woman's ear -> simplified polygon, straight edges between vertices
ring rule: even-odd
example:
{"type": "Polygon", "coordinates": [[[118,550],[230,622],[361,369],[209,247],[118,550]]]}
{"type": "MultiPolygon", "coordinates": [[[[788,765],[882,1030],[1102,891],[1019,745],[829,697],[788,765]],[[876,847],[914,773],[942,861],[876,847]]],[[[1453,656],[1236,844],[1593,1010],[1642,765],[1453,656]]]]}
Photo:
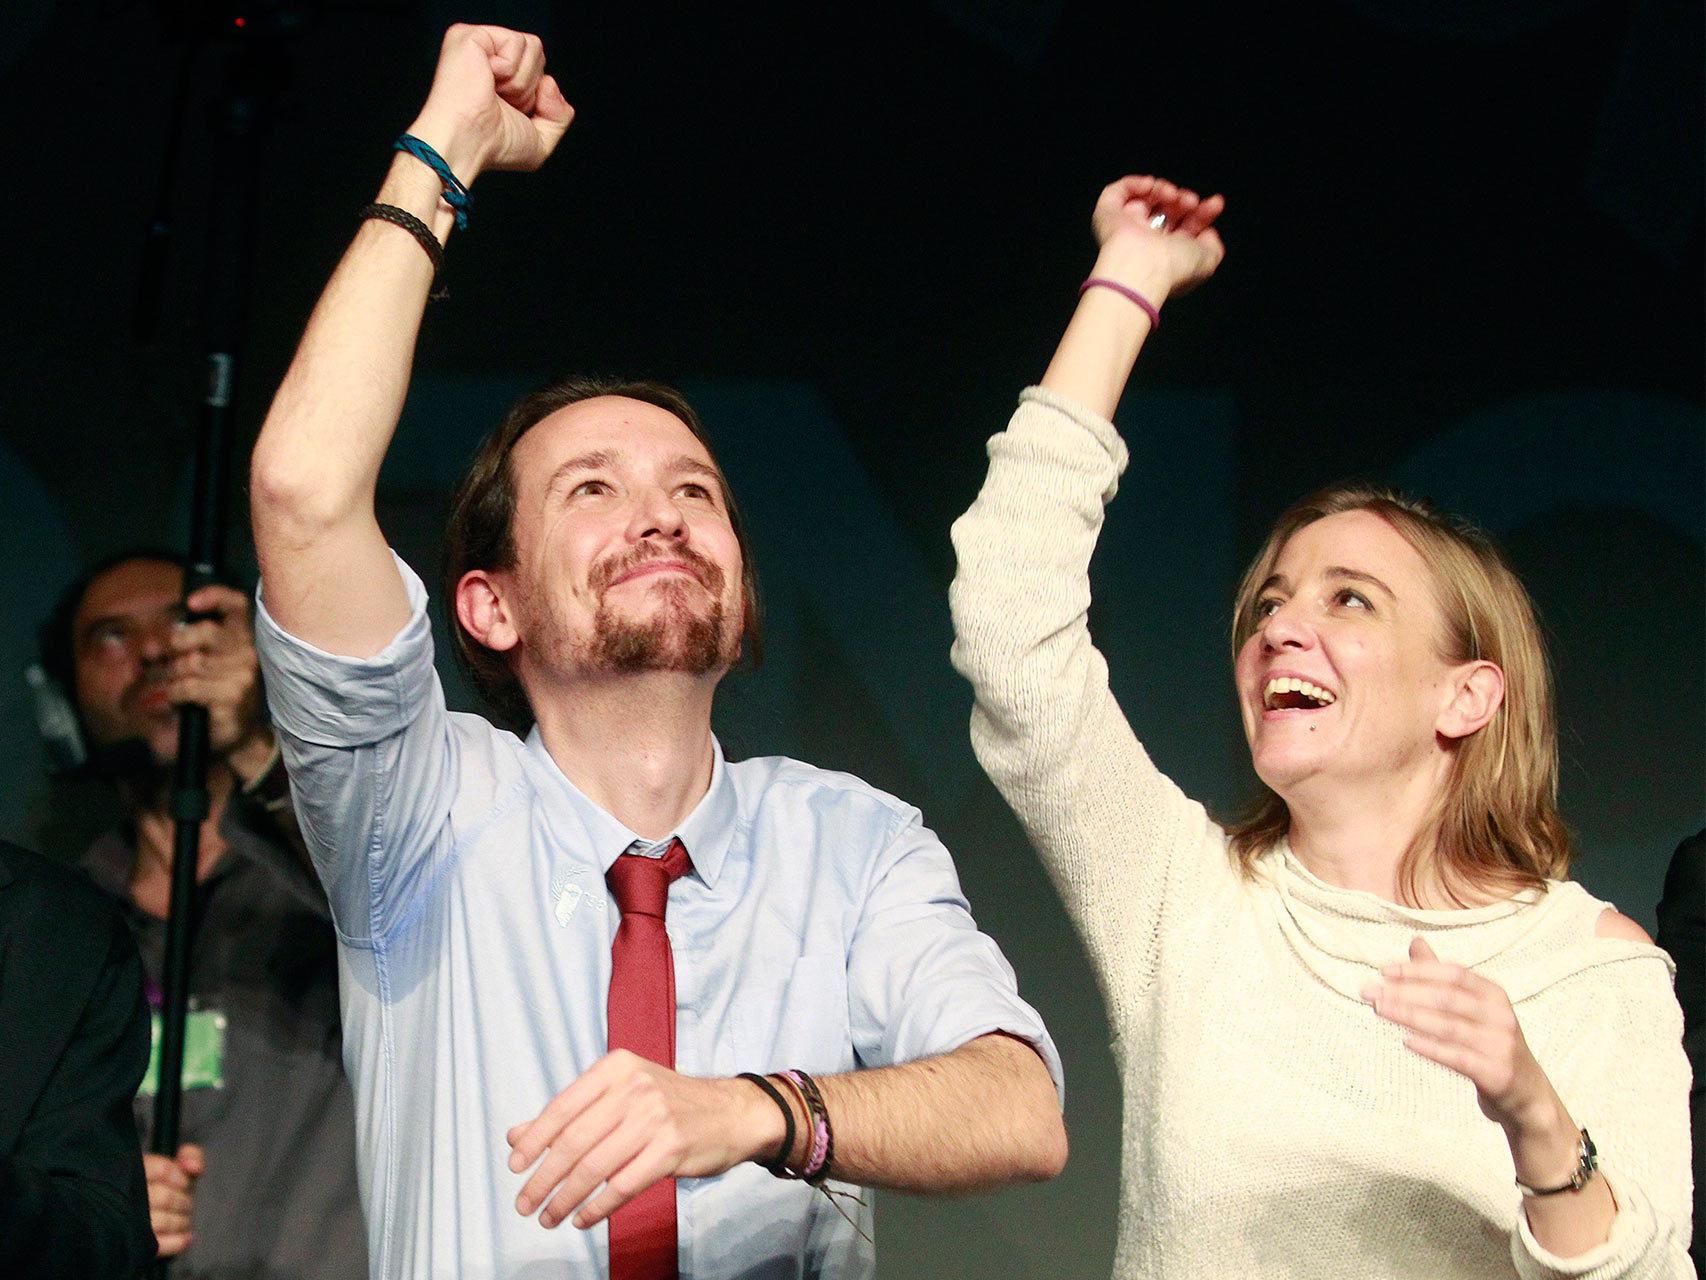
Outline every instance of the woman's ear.
{"type": "Polygon", "coordinates": [[[1466,738],[1483,728],[1493,717],[1503,701],[1505,688],[1504,673],[1495,663],[1483,660],[1463,664],[1452,672],[1451,696],[1436,722],[1436,731],[1444,737],[1455,740],[1466,738]]]}

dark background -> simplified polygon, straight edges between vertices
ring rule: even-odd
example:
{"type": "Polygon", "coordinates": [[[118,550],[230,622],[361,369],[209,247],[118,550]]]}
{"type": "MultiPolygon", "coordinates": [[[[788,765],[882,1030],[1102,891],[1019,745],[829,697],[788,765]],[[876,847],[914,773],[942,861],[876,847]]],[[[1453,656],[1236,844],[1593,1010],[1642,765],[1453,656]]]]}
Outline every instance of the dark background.
{"type": "MultiPolygon", "coordinates": [[[[948,527],[981,482],[984,441],[1043,367],[1092,256],[1087,213],[1103,182],[1139,170],[1228,194],[1226,266],[1198,296],[1170,304],[1120,416],[1135,455],[1098,556],[1094,625],[1124,705],[1165,769],[1222,812],[1249,794],[1227,677],[1225,613],[1238,572],[1276,512],[1308,488],[1358,474],[1436,496],[1496,532],[1536,596],[1556,651],[1565,759],[1563,805],[1583,844],[1580,878],[1650,927],[1666,856],[1703,812],[1702,22],[1698,2],[1351,0],[1320,6],[875,3],[836,12],[781,5],[682,8],[496,2],[471,11],[437,1],[330,7],[288,42],[291,73],[262,143],[254,290],[238,392],[243,456],[315,297],[426,89],[443,25],[460,18],[538,30],[578,120],[544,173],[482,180],[473,228],[449,246],[449,300],[434,304],[380,503],[396,545],[432,581],[446,488],[510,395],[556,371],[627,372],[681,382],[703,407],[752,522],[774,648],[765,672],[731,682],[719,728],[732,756],[780,752],[851,770],[916,801],[958,855],[970,897],[1053,1028],[1067,1060],[1074,1161],[1052,1186],[942,1204],[883,1197],[885,1274],[1104,1276],[1112,1253],[1120,1108],[1100,1006],[1057,902],[965,742],[968,693],[947,666],[948,527]]],[[[222,44],[189,57],[149,3],[11,0],[0,22],[0,149],[6,240],[0,255],[0,588],[14,605],[0,626],[0,662],[13,674],[29,659],[32,629],[80,562],[132,543],[184,539],[210,180],[206,113],[222,82],[222,44]],[[180,82],[185,88],[168,269],[154,337],[135,337],[137,283],[180,82]]],[[[103,814],[95,802],[43,784],[18,678],[0,680],[0,748],[19,766],[0,801],[0,833],[67,852],[103,814]]],[[[234,563],[249,565],[239,496],[234,563]]]]}

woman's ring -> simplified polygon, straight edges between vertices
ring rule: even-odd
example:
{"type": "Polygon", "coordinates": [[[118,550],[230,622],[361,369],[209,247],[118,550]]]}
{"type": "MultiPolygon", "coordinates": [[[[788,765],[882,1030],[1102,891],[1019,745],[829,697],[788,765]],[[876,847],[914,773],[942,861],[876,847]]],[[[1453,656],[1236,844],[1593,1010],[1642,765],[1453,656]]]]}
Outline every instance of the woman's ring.
{"type": "Polygon", "coordinates": [[[1148,224],[1150,228],[1158,230],[1165,230],[1167,225],[1167,217],[1165,213],[1161,212],[1156,212],[1149,220],[1148,224]]]}

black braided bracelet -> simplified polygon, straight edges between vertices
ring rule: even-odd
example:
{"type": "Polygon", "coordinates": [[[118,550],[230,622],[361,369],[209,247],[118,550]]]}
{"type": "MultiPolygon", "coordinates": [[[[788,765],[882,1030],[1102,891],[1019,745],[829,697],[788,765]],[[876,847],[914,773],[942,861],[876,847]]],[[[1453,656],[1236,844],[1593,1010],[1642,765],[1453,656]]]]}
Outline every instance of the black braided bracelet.
{"type": "Polygon", "coordinates": [[[778,1090],[764,1076],[746,1071],[737,1077],[752,1082],[771,1098],[781,1110],[784,1120],[785,1136],[775,1157],[769,1162],[758,1161],[763,1168],[774,1176],[785,1178],[790,1176],[785,1166],[785,1162],[792,1151],[796,1136],[796,1124],[791,1108],[778,1090]]]}
{"type": "MultiPolygon", "coordinates": [[[[420,244],[432,262],[435,287],[442,271],[443,263],[443,247],[426,223],[412,213],[393,205],[375,202],[364,206],[359,212],[359,220],[377,219],[393,224],[409,232],[420,244]]],[[[436,288],[429,296],[433,298],[443,298],[446,292],[436,288]]]]}

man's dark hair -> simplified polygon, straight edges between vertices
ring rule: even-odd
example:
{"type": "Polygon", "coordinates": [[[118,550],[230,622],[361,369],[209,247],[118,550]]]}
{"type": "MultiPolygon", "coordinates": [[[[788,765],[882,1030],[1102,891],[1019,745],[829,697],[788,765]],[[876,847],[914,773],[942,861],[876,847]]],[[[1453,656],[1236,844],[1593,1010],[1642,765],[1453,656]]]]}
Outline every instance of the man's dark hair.
{"type": "Polygon", "coordinates": [[[171,564],[182,570],[187,569],[187,559],[182,553],[154,546],[139,546],[126,549],[103,558],[80,573],[62,592],[38,632],[39,661],[45,673],[55,681],[71,700],[74,708],[77,704],[76,673],[76,637],[74,633],[76,615],[90,587],[102,575],[123,564],[144,561],[171,564]]]}
{"type": "Polygon", "coordinates": [[[513,405],[481,445],[454,496],[446,533],[443,578],[449,625],[458,661],[502,722],[519,730],[535,718],[508,655],[487,648],[462,627],[455,604],[457,583],[471,570],[508,570],[517,563],[512,524],[517,500],[511,458],[515,446],[526,432],[556,411],[595,397],[621,397],[658,406],[679,419],[710,453],[743,562],[742,661],[755,667],[762,658],[762,630],[756,573],[742,515],[712,450],[704,424],[687,400],[675,389],[650,381],[580,376],[560,380],[527,395],[513,405]]]}

